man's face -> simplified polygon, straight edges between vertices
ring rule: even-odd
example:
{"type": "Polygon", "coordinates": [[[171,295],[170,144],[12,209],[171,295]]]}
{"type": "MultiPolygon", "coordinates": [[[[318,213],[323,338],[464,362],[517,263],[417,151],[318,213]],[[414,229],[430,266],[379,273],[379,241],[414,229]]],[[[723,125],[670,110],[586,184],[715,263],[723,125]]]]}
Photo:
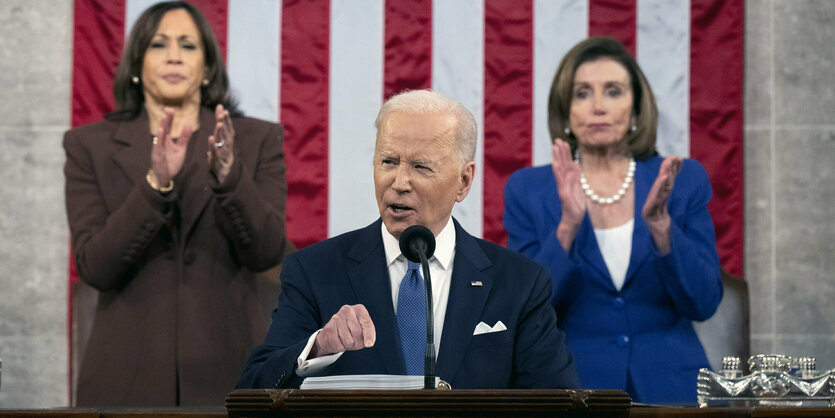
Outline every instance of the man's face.
{"type": "Polygon", "coordinates": [[[449,220],[455,202],[461,202],[468,193],[473,180],[474,162],[461,163],[457,153],[454,118],[440,113],[410,114],[395,110],[384,119],[378,132],[373,163],[374,169],[375,192],[381,217],[388,231],[398,239],[403,231],[410,226],[417,224],[426,226],[437,236],[449,220]]]}

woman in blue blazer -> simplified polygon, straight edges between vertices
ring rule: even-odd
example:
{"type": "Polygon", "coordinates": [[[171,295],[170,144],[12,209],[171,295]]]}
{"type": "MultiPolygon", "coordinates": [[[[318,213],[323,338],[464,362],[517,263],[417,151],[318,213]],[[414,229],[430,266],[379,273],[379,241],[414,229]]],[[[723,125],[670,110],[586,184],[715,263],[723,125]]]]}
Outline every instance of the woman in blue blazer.
{"type": "Polygon", "coordinates": [[[554,78],[549,99],[549,129],[554,140],[552,165],[519,170],[510,177],[505,190],[504,224],[509,234],[509,247],[522,252],[549,269],[553,278],[553,303],[573,356],[583,388],[614,388],[626,390],[636,401],[654,403],[695,403],[698,368],[710,366],[690,321],[708,319],[715,311],[723,295],[712,220],[706,207],[712,193],[706,172],[697,161],[675,157],[659,158],[654,148],[658,115],[652,91],[640,68],[619,42],[608,38],[590,38],[576,45],[563,59],[554,78]]]}

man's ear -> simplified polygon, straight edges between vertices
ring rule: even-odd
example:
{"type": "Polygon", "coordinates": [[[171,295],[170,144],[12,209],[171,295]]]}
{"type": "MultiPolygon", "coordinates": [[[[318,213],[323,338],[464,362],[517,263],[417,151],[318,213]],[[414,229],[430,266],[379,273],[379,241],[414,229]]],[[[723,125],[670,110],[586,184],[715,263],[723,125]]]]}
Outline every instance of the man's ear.
{"type": "Polygon", "coordinates": [[[464,200],[468,194],[470,190],[473,183],[475,171],[475,163],[471,161],[464,163],[461,169],[460,176],[460,183],[458,192],[456,196],[456,202],[460,202],[464,200]]]}

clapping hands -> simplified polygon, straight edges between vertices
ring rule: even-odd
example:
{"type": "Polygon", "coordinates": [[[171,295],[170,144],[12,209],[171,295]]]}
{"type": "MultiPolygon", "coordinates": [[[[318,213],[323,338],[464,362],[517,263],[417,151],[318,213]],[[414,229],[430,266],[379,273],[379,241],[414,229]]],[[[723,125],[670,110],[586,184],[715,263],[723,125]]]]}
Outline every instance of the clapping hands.
{"type": "Polygon", "coordinates": [[[561,139],[556,139],[552,148],[553,155],[552,168],[555,178],[562,207],[562,217],[557,230],[557,238],[567,253],[570,249],[577,231],[585,215],[587,207],[587,201],[580,183],[582,168],[572,158],[569,144],[561,139]]]}
{"type": "Polygon", "coordinates": [[[159,130],[153,139],[151,157],[151,173],[148,174],[153,176],[155,181],[158,186],[164,187],[169,184],[174,177],[182,168],[186,153],[189,140],[193,131],[193,127],[189,124],[184,126],[178,138],[173,138],[171,133],[174,116],[174,110],[170,108],[165,108],[159,130]]]}
{"type": "Polygon", "coordinates": [[[670,156],[666,158],[662,163],[657,177],[650,190],[645,203],[642,209],[642,216],[646,222],[658,250],[663,254],[670,253],[670,229],[671,219],[667,209],[667,201],[673,189],[676,176],[680,172],[683,161],[681,157],[670,156]]]}
{"type": "Polygon", "coordinates": [[[208,144],[207,159],[210,170],[219,183],[223,183],[229,173],[234,161],[234,151],[235,133],[229,111],[225,110],[223,106],[218,104],[215,111],[216,122],[214,128],[213,134],[208,137],[208,144]]]}

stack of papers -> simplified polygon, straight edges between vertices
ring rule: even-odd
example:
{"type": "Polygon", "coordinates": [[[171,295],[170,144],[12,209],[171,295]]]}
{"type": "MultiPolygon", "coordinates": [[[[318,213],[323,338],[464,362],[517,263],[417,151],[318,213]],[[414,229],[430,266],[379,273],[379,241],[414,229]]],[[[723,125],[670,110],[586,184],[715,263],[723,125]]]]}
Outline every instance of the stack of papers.
{"type": "MultiPolygon", "coordinates": [[[[425,378],[421,375],[414,376],[398,375],[368,374],[370,375],[339,375],[333,376],[311,377],[305,378],[301,384],[300,389],[361,389],[400,390],[423,389],[425,378]]],[[[439,379],[436,376],[435,385],[436,387],[439,379]]]]}

